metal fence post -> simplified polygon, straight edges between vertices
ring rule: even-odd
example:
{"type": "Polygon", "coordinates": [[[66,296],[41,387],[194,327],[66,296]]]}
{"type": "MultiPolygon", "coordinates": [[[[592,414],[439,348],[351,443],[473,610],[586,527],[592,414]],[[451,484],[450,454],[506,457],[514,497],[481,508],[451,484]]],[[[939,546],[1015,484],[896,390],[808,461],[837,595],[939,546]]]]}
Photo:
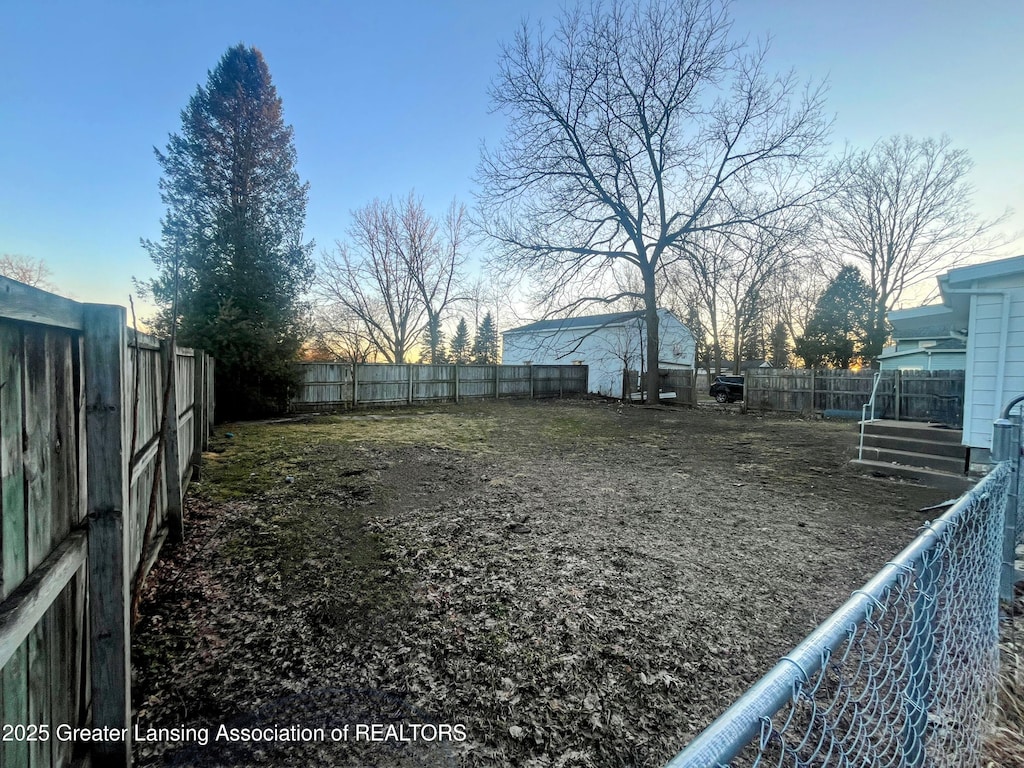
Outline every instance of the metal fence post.
{"type": "Polygon", "coordinates": [[[999,598],[1008,602],[1013,600],[1016,577],[1016,554],[1020,472],[1021,468],[1021,444],[1022,440],[1021,429],[1022,420],[1020,414],[1012,414],[1009,418],[1011,423],[1010,460],[1011,477],[1003,513],[1003,530],[999,598]]]}

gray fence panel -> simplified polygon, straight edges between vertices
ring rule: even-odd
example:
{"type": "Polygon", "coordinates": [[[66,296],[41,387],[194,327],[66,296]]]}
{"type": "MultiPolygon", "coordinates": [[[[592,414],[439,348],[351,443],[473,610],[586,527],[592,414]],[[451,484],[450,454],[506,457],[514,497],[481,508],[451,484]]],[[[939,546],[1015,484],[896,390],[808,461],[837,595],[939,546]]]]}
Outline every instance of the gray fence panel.
{"type": "Polygon", "coordinates": [[[503,397],[540,397],[587,394],[588,366],[461,365],[449,364],[427,365],[405,364],[386,364],[304,363],[299,365],[300,382],[291,399],[292,410],[304,411],[378,405],[382,406],[503,397]]]}

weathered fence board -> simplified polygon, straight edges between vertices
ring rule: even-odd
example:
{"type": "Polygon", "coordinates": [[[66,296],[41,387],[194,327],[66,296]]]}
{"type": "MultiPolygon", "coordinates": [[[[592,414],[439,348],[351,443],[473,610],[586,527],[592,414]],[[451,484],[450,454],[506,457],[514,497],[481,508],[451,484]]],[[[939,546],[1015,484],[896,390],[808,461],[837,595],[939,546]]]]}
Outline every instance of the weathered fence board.
{"type": "Polygon", "coordinates": [[[862,406],[870,400],[876,374],[880,376],[875,403],[875,418],[882,418],[938,422],[960,427],[962,420],[965,376],[963,371],[906,371],[770,369],[758,369],[745,373],[745,402],[748,409],[811,413],[820,412],[859,417],[862,406]]]}
{"type": "Polygon", "coordinates": [[[378,405],[382,406],[504,397],[544,397],[587,393],[588,366],[459,365],[451,364],[424,365],[410,364],[384,364],[304,363],[299,365],[301,381],[291,400],[292,409],[300,411],[378,405]]]}
{"type": "MultiPolygon", "coordinates": [[[[0,709],[5,723],[47,725],[68,724],[123,729],[131,725],[129,616],[132,577],[145,556],[143,534],[154,480],[159,488],[156,525],[163,528],[204,447],[212,417],[212,361],[199,351],[177,349],[172,355],[159,340],[127,331],[123,307],[79,304],[0,277],[0,577],[0,709]],[[163,405],[163,382],[169,359],[174,361],[177,396],[172,402],[175,429],[186,441],[169,450],[162,471],[156,472],[163,405]],[[179,489],[168,501],[167,487],[176,483],[179,489]]],[[[0,766],[69,766],[76,745],[51,738],[47,741],[0,740],[0,766]]],[[[130,764],[130,740],[84,744],[94,764],[121,766],[130,764]]]]}

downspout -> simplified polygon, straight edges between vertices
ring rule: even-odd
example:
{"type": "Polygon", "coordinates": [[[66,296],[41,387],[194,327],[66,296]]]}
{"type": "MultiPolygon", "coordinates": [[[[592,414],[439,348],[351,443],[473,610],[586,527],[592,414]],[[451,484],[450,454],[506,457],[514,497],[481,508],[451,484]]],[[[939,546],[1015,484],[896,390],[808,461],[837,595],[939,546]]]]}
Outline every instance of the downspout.
{"type": "MultiPolygon", "coordinates": [[[[974,318],[976,306],[976,296],[997,296],[1002,298],[1002,311],[1001,315],[999,352],[997,356],[997,367],[995,395],[993,409],[998,409],[1003,398],[1006,364],[1006,351],[1008,341],[1011,297],[1008,290],[977,289],[973,288],[955,289],[939,286],[943,295],[964,295],[972,297],[970,318],[974,318]]],[[[991,417],[994,421],[996,417],[995,411],[991,417]]]]}

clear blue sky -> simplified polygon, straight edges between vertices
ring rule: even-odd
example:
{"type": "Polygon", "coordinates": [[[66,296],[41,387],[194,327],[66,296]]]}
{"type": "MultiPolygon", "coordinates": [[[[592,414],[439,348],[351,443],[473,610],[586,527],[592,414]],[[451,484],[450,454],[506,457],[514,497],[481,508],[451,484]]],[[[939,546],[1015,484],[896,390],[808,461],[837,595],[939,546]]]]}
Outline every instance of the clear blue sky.
{"type": "MultiPolygon", "coordinates": [[[[501,118],[488,112],[487,87],[496,67],[500,42],[510,38],[521,18],[552,19],[562,4],[551,0],[311,1],[51,2],[47,0],[6,0],[0,19],[0,251],[45,259],[61,292],[79,300],[126,304],[133,276],[147,278],[153,271],[138,238],[156,238],[163,209],[158,192],[159,170],[151,151],[180,128],[180,111],[228,47],[241,42],[261,48],[283,102],[285,119],[294,126],[300,176],[311,183],[306,235],[325,248],[344,235],[351,211],[376,197],[401,196],[414,188],[437,215],[454,196],[469,203],[480,141],[501,138],[501,118]]],[[[902,132],[921,137],[947,134],[975,160],[976,209],[993,217],[1009,206],[1018,211],[1008,229],[1024,229],[1024,2],[1020,0],[737,0],[732,9],[738,35],[773,35],[772,61],[779,70],[793,68],[803,77],[830,80],[829,111],[836,114],[834,141],[864,148],[880,137],[902,132]]]]}

